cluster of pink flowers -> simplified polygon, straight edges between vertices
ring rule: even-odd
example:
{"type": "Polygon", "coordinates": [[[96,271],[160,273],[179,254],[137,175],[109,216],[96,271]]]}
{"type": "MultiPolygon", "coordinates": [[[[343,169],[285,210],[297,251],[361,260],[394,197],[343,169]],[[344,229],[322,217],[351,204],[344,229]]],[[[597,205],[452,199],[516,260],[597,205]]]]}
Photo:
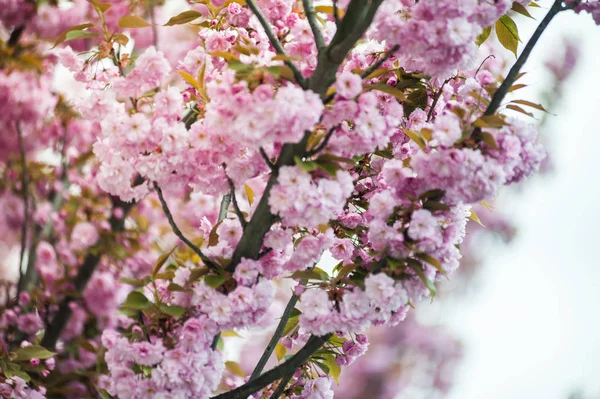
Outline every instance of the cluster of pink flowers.
{"type": "Polygon", "coordinates": [[[170,350],[164,346],[162,340],[156,338],[151,342],[140,340],[134,342],[111,330],[105,331],[102,336],[102,344],[107,350],[105,357],[110,373],[101,382],[107,391],[117,397],[130,398],[165,397],[207,397],[218,386],[224,366],[220,351],[211,351],[212,336],[207,333],[215,330],[211,321],[204,317],[189,319],[172,334],[177,343],[170,350]]]}
{"type": "Polygon", "coordinates": [[[322,224],[326,224],[338,214],[343,209],[347,198],[351,195],[354,188],[352,177],[349,173],[343,170],[338,170],[334,178],[322,178],[317,181],[313,180],[310,174],[302,171],[299,166],[293,167],[284,167],[280,169],[277,184],[273,189],[269,200],[269,204],[273,213],[279,215],[286,226],[303,225],[309,228],[315,228],[322,224]]]}
{"type": "Polygon", "coordinates": [[[410,70],[416,70],[439,76],[450,75],[454,70],[469,67],[476,54],[475,40],[483,28],[490,25],[511,8],[512,0],[487,1],[483,0],[463,2],[441,2],[434,0],[388,0],[383,3],[374,21],[372,36],[380,41],[385,41],[388,45],[401,44],[398,54],[401,64],[410,70]]]}
{"type": "MultiPolygon", "coordinates": [[[[0,202],[8,211],[0,219],[9,250],[21,245],[22,284],[10,282],[0,286],[0,348],[8,353],[22,342],[45,346],[57,355],[41,352],[48,359],[7,360],[12,371],[23,365],[23,374],[12,375],[0,369],[0,397],[48,397],[92,397],[96,386],[116,398],[205,398],[248,381],[226,356],[220,334],[267,325],[276,306],[276,281],[288,278],[303,282],[293,289],[300,299],[277,349],[277,355],[334,332],[318,354],[301,364],[286,387],[285,396],[297,399],[332,399],[334,374],[366,353],[368,342],[362,332],[376,325],[393,326],[404,320],[411,306],[436,293],[436,283],[457,269],[472,205],[495,197],[501,186],[519,182],[536,171],[545,155],[532,125],[494,113],[490,125],[482,115],[503,71],[494,59],[477,68],[475,38],[508,10],[512,1],[386,0],[352,43],[337,33],[360,28],[360,21],[348,27],[343,18],[368,18],[380,2],[338,1],[339,15],[331,15],[333,2],[319,2],[314,11],[293,0],[256,0],[266,19],[251,12],[252,2],[215,0],[195,4],[178,16],[166,5],[115,0],[106,3],[77,0],[65,8],[10,0],[0,8],[2,60],[0,75],[0,125],[8,134],[0,136],[0,202]],[[44,381],[50,375],[66,379],[67,395],[44,381]],[[69,89],[51,84],[54,73],[65,74],[70,70],[69,89]],[[326,258],[338,261],[331,275],[321,263],[326,258]],[[400,43],[394,55],[385,52],[400,43]],[[45,37],[50,43],[32,45],[45,37]]],[[[582,2],[576,10],[597,13],[595,2],[582,2]]],[[[260,387],[263,396],[276,388],[271,384],[260,387]]]]}

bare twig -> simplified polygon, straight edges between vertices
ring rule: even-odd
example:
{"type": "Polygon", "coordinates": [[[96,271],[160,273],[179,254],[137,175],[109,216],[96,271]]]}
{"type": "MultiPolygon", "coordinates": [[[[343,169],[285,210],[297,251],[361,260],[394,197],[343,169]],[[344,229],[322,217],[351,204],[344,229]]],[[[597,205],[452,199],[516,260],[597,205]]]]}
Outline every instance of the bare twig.
{"type": "MultiPolygon", "coordinates": [[[[231,201],[233,205],[234,210],[238,218],[243,229],[245,229],[247,223],[237,201],[237,199],[235,193],[235,187],[233,181],[226,174],[226,176],[230,190],[230,195],[231,201]]],[[[225,164],[223,167],[226,168],[225,164]]]]}
{"type": "Polygon", "coordinates": [[[385,52],[381,58],[362,73],[361,78],[365,79],[374,72],[384,63],[395,53],[400,49],[400,45],[395,44],[392,48],[385,52]]]}
{"type": "Polygon", "coordinates": [[[269,158],[265,151],[263,147],[260,147],[259,150],[260,153],[263,158],[271,170],[273,169],[275,165],[273,163],[269,158]]]}
{"type": "Polygon", "coordinates": [[[163,210],[173,231],[178,238],[182,241],[195,252],[206,265],[208,267],[211,269],[216,270],[218,269],[217,265],[213,262],[194,244],[190,240],[185,237],[175,222],[172,214],[164,198],[162,191],[155,181],[154,186],[163,210]]]}
{"type": "MultiPolygon", "coordinates": [[[[282,45],[277,37],[272,30],[269,22],[256,3],[255,0],[245,0],[248,6],[259,21],[265,32],[271,44],[277,53],[283,55],[287,55],[282,45]]],[[[292,71],[294,75],[296,80],[301,87],[305,87],[306,82],[303,76],[294,63],[289,60],[286,60],[285,63],[292,71]]]]}
{"type": "Polygon", "coordinates": [[[441,95],[443,91],[444,86],[451,81],[451,80],[456,78],[456,75],[445,80],[435,94],[433,98],[433,100],[427,115],[427,122],[428,122],[432,119],[434,110],[441,95]]]}

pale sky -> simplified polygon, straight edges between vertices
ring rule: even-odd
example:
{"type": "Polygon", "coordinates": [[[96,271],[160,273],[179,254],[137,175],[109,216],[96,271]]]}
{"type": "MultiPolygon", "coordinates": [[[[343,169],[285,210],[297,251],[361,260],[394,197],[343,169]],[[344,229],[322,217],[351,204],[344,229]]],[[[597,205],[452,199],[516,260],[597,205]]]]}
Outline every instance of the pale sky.
{"type": "MultiPolygon", "coordinates": [[[[487,261],[476,280],[477,288],[459,302],[438,305],[447,310],[441,320],[452,328],[466,345],[466,357],[457,373],[456,385],[449,399],[565,399],[574,389],[581,388],[590,394],[600,395],[600,254],[600,160],[600,26],[595,25],[589,16],[562,13],[545,32],[524,70],[529,71],[532,90],[520,92],[520,98],[536,99],[536,92],[544,88],[542,61],[555,54],[560,54],[561,38],[565,36],[575,37],[581,46],[582,56],[574,75],[569,79],[563,100],[554,105],[545,133],[551,142],[555,173],[526,182],[521,193],[511,200],[509,213],[518,224],[518,237],[511,246],[495,246],[486,256],[487,261]]],[[[537,22],[526,24],[519,20],[523,41],[531,34],[537,22]]],[[[546,11],[540,10],[534,14],[539,22],[546,11]]]]}

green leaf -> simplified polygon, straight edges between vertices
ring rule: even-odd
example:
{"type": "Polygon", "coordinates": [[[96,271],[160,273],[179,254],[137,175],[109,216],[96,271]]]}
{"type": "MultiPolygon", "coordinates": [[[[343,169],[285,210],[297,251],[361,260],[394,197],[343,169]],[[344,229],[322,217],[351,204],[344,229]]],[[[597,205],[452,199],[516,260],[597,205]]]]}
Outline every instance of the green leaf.
{"type": "Polygon", "coordinates": [[[245,378],[246,376],[242,368],[239,363],[231,361],[226,361],[225,364],[226,369],[232,373],[233,374],[238,376],[242,378],[245,378]]]}
{"type": "Polygon", "coordinates": [[[516,23],[509,16],[503,15],[495,24],[497,38],[502,45],[516,56],[517,54],[518,43],[520,40],[516,23]]]}
{"type": "Polygon", "coordinates": [[[534,117],[532,113],[525,111],[522,107],[512,104],[510,104],[506,106],[506,108],[523,114],[533,118],[534,117]]]}
{"type": "Polygon", "coordinates": [[[413,259],[408,259],[408,264],[410,268],[414,271],[421,280],[426,287],[430,292],[432,299],[436,294],[436,288],[433,282],[427,278],[427,277],[424,273],[424,271],[420,262],[412,260],[413,259]]]}
{"type": "Polygon", "coordinates": [[[499,128],[504,126],[507,124],[502,116],[497,114],[492,115],[485,115],[479,118],[472,123],[473,127],[488,128],[499,128]]]}
{"type": "Polygon", "coordinates": [[[114,42],[119,44],[123,46],[125,46],[128,44],[129,40],[129,38],[125,35],[121,33],[117,33],[113,35],[112,40],[114,42]]]}
{"type": "Polygon", "coordinates": [[[441,200],[444,196],[446,192],[445,190],[439,189],[434,189],[425,192],[419,196],[420,201],[421,200],[433,200],[437,201],[441,200]]]}
{"type": "Polygon", "coordinates": [[[287,351],[286,347],[279,343],[275,345],[275,351],[278,361],[281,361],[284,357],[287,352],[287,351]]]}
{"type": "Polygon", "coordinates": [[[147,282],[143,280],[139,280],[131,278],[120,278],[119,281],[120,283],[125,284],[131,285],[137,287],[142,287],[146,285],[148,283],[147,282]]]}
{"type": "Polygon", "coordinates": [[[288,334],[290,332],[298,325],[299,321],[299,320],[298,316],[294,316],[289,318],[284,329],[283,334],[284,336],[288,334]]]}
{"type": "Polygon", "coordinates": [[[405,134],[417,144],[418,144],[421,149],[425,151],[427,144],[423,138],[416,132],[408,129],[402,129],[403,133],[405,134]]]}
{"type": "Polygon", "coordinates": [[[97,388],[98,392],[99,392],[102,399],[114,399],[114,397],[109,394],[106,390],[101,388],[97,388]]]}
{"type": "Polygon", "coordinates": [[[254,201],[255,195],[254,191],[252,189],[249,185],[245,184],[244,183],[244,188],[248,199],[249,205],[252,205],[254,201]]]}
{"type": "Polygon", "coordinates": [[[477,223],[483,227],[485,227],[475,212],[476,211],[471,210],[470,213],[469,218],[477,223]]]}
{"type": "Polygon", "coordinates": [[[169,21],[163,26],[171,26],[184,24],[192,21],[202,16],[203,15],[199,12],[194,10],[189,10],[181,13],[176,16],[170,18],[169,21]]]}
{"type": "Polygon", "coordinates": [[[548,113],[548,112],[541,104],[537,104],[526,100],[514,100],[510,102],[531,107],[538,110],[548,113]]]}
{"type": "Polygon", "coordinates": [[[152,275],[155,276],[159,271],[167,260],[175,250],[177,247],[175,246],[169,251],[161,255],[157,261],[154,268],[152,275]]]}
{"type": "Polygon", "coordinates": [[[341,368],[337,363],[334,356],[332,355],[328,355],[330,356],[326,356],[326,359],[325,364],[329,367],[330,373],[337,385],[338,384],[339,386],[339,377],[341,373],[341,368]]]}
{"type": "Polygon", "coordinates": [[[192,75],[184,71],[178,69],[177,73],[189,84],[199,91],[201,90],[201,86],[200,85],[192,75]]]}
{"type": "Polygon", "coordinates": [[[327,273],[321,269],[317,268],[313,268],[312,270],[302,270],[294,272],[289,278],[297,279],[318,280],[324,281],[328,281],[329,277],[327,273]]]}
{"type": "Polygon", "coordinates": [[[372,85],[365,85],[364,88],[366,90],[377,90],[389,94],[393,96],[400,101],[406,101],[407,99],[404,93],[396,88],[394,87],[388,86],[387,84],[383,83],[378,83],[380,84],[372,85]]]}
{"type": "Polygon", "coordinates": [[[476,39],[475,44],[476,42],[477,46],[481,46],[489,37],[491,33],[492,28],[493,27],[489,26],[483,29],[481,33],[476,39]]]}
{"type": "Polygon", "coordinates": [[[483,142],[493,149],[497,149],[499,148],[494,137],[491,133],[487,132],[481,132],[480,135],[483,142]]]}
{"type": "Polygon", "coordinates": [[[77,25],[67,29],[60,34],[57,38],[52,48],[56,47],[58,45],[66,40],[67,36],[70,32],[77,31],[83,31],[83,30],[95,26],[91,23],[86,23],[78,25],[77,25]]]}
{"type": "Polygon", "coordinates": [[[179,285],[171,282],[167,288],[168,291],[173,292],[190,292],[190,290],[183,287],[179,285]]]}
{"type": "Polygon", "coordinates": [[[415,256],[424,261],[435,267],[438,271],[441,274],[445,276],[446,274],[445,270],[444,270],[440,261],[428,254],[424,253],[417,253],[415,256]]]}
{"type": "Polygon", "coordinates": [[[34,358],[38,359],[43,360],[47,359],[55,355],[57,353],[52,352],[45,348],[39,345],[32,345],[25,347],[21,348],[16,351],[16,356],[15,361],[23,361],[30,360],[34,358]]]}
{"type": "Polygon", "coordinates": [[[121,28],[125,29],[130,28],[144,28],[152,25],[140,17],[133,15],[127,15],[123,17],[118,21],[118,26],[121,28]]]}
{"type": "Polygon", "coordinates": [[[438,201],[430,200],[427,201],[423,203],[423,208],[427,209],[431,211],[443,210],[445,211],[450,210],[450,207],[447,205],[438,201]]]}
{"type": "Polygon", "coordinates": [[[141,310],[147,309],[152,306],[152,304],[145,295],[138,291],[132,291],[127,297],[125,301],[122,305],[122,307],[130,309],[141,310]]]}
{"type": "Polygon", "coordinates": [[[180,318],[185,313],[186,309],[180,306],[172,305],[161,305],[159,308],[162,312],[168,315],[176,318],[180,318]]]}
{"type": "Polygon", "coordinates": [[[523,5],[515,1],[512,6],[511,10],[516,12],[527,17],[535,20],[535,19],[523,5]]]}
{"type": "Polygon", "coordinates": [[[205,276],[204,280],[206,284],[215,289],[222,285],[225,281],[225,274],[223,273],[218,274],[220,275],[209,275],[205,276]]]}
{"type": "Polygon", "coordinates": [[[83,38],[85,38],[96,37],[100,35],[96,32],[92,32],[83,30],[75,30],[77,31],[72,31],[68,32],[64,41],[64,42],[83,38]]]}
{"type": "Polygon", "coordinates": [[[313,161],[304,161],[298,156],[294,156],[294,160],[297,166],[298,166],[305,172],[309,173],[319,168],[319,164],[317,162],[313,161]]]}

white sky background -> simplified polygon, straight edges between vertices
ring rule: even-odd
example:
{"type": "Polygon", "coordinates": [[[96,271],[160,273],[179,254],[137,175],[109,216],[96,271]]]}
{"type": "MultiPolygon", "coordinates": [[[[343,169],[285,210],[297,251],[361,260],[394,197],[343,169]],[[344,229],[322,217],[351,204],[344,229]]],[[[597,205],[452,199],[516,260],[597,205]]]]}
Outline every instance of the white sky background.
{"type": "MultiPolygon", "coordinates": [[[[566,85],[563,99],[553,106],[544,133],[550,143],[555,171],[548,176],[535,178],[525,183],[523,191],[510,201],[508,213],[517,222],[518,236],[510,246],[495,245],[485,256],[486,262],[476,279],[476,289],[458,302],[440,304],[442,317],[440,321],[450,326],[465,344],[466,356],[456,375],[456,384],[449,399],[566,399],[569,393],[578,388],[600,396],[600,253],[600,95],[600,26],[595,26],[589,16],[563,13],[556,18],[542,37],[524,69],[529,72],[530,88],[519,91],[519,98],[537,100],[545,85],[542,62],[555,54],[559,56],[563,36],[575,37],[580,44],[582,53],[578,66],[566,85]]],[[[538,21],[518,21],[524,43],[547,10],[532,12],[538,21]]]]}

